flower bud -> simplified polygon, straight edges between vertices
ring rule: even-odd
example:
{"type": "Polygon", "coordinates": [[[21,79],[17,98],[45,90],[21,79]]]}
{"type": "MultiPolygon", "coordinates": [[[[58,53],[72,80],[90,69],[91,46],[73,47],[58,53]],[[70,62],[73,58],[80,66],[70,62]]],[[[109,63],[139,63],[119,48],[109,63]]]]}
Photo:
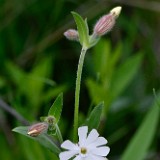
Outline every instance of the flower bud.
{"type": "Polygon", "coordinates": [[[111,10],[109,14],[105,15],[99,19],[94,28],[93,35],[96,36],[102,36],[108,32],[112,29],[115,23],[116,18],[119,16],[121,9],[121,7],[115,7],[115,8],[111,10]]]}
{"type": "Polygon", "coordinates": [[[71,29],[67,30],[65,33],[64,31],[64,35],[67,39],[72,40],[78,41],[79,39],[78,31],[73,29],[71,29]]]}
{"type": "Polygon", "coordinates": [[[36,137],[42,133],[43,133],[48,130],[48,124],[44,122],[40,123],[37,123],[29,127],[28,132],[27,134],[33,137],[36,137]]]}

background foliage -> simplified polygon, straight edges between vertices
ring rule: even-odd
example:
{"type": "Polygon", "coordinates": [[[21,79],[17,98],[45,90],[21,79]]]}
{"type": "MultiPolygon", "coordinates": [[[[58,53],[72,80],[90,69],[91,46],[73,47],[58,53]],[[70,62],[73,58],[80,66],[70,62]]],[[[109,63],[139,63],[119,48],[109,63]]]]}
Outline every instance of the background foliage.
{"type": "Polygon", "coordinates": [[[96,46],[89,50],[86,56],[85,65],[83,72],[80,102],[81,122],[88,113],[88,108],[97,105],[100,101],[104,100],[105,104],[105,108],[103,112],[103,117],[99,132],[108,139],[109,144],[111,151],[108,158],[112,160],[121,158],[124,160],[134,153],[133,159],[146,159],[148,160],[159,159],[160,137],[158,110],[154,104],[153,87],[158,92],[160,85],[160,69],[159,71],[160,60],[159,56],[160,50],[159,46],[160,36],[160,2],[156,1],[135,1],[129,2],[121,0],[115,0],[111,1],[105,0],[79,0],[75,1],[71,0],[13,0],[0,0],[0,98],[4,101],[0,100],[0,142],[0,159],[33,160],[37,159],[42,160],[57,159],[52,153],[35,142],[11,131],[15,126],[27,123],[26,119],[31,123],[39,121],[39,117],[47,114],[49,109],[55,98],[60,92],[64,92],[64,105],[61,119],[59,123],[64,136],[64,138],[71,137],[69,130],[71,131],[73,122],[74,92],[77,65],[80,52],[80,46],[78,43],[69,41],[64,38],[63,33],[67,28],[76,28],[70,11],[75,11],[87,18],[91,29],[99,17],[107,12],[112,8],[118,5],[122,6],[122,12],[117,21],[116,25],[108,35],[104,36],[96,46]],[[16,110],[24,119],[17,119],[17,117],[9,113],[12,109],[16,110]],[[12,107],[6,112],[3,101],[12,107]],[[136,157],[137,149],[141,154],[139,158],[136,157]],[[127,147],[131,139],[133,144],[127,147]],[[136,152],[132,148],[137,148],[136,152]],[[144,147],[139,148],[136,145],[144,147]],[[141,144],[136,143],[141,141],[141,144]]]}

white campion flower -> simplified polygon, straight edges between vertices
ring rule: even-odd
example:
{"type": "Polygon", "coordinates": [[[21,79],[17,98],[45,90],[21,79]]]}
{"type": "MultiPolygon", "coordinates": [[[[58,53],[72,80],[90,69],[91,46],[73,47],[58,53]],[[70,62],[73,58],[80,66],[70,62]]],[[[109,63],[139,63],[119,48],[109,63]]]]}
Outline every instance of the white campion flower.
{"type": "Polygon", "coordinates": [[[87,138],[88,128],[87,126],[83,126],[78,128],[78,132],[79,140],[78,144],[75,144],[68,140],[64,141],[61,145],[61,147],[68,150],[68,151],[61,152],[59,156],[60,160],[69,160],[69,159],[74,157],[74,159],[72,160],[107,160],[105,157],[107,156],[110,150],[110,148],[104,145],[108,144],[107,143],[107,140],[103,137],[99,137],[99,135],[96,129],[92,129],[90,133],[89,133],[87,138]]]}

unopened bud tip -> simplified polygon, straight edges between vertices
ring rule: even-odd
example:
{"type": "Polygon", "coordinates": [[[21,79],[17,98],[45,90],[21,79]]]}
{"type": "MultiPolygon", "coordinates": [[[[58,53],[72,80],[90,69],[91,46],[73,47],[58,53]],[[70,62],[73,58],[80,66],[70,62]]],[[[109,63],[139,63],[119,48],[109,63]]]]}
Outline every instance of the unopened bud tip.
{"type": "Polygon", "coordinates": [[[112,14],[117,18],[119,15],[121,11],[122,7],[120,6],[118,6],[114,8],[109,12],[112,14]]]}

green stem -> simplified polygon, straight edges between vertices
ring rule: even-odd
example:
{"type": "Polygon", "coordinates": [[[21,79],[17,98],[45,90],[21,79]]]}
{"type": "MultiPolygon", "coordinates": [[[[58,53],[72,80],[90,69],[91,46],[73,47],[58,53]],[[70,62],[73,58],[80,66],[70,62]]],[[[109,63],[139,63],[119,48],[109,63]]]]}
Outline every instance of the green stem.
{"type": "Polygon", "coordinates": [[[57,135],[58,139],[59,139],[60,145],[63,141],[62,135],[59,128],[57,124],[55,125],[56,129],[57,133],[56,131],[57,135]]]}
{"type": "Polygon", "coordinates": [[[80,90],[81,78],[82,72],[84,60],[87,49],[86,48],[82,48],[81,53],[79,60],[77,72],[76,84],[75,93],[75,102],[74,117],[74,134],[73,139],[75,143],[77,139],[78,125],[78,121],[79,105],[80,90]]]}

